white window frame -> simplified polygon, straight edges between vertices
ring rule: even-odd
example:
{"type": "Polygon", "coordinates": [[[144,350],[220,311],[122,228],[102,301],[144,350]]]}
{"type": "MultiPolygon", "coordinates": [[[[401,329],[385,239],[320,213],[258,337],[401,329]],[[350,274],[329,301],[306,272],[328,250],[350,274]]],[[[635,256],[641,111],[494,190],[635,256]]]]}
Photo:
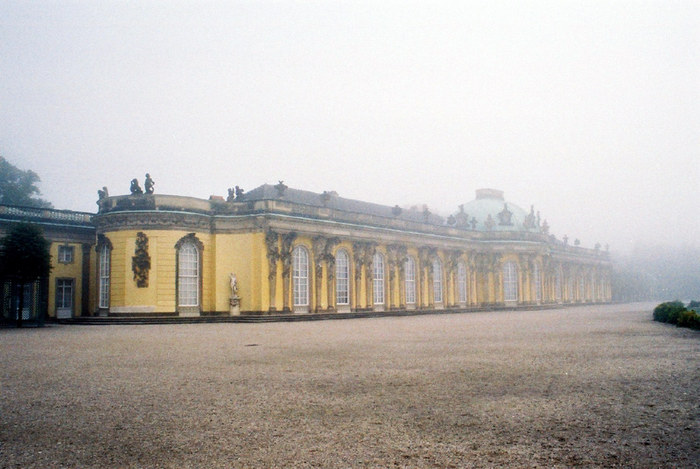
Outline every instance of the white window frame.
{"type": "Polygon", "coordinates": [[[555,283],[555,297],[556,301],[560,302],[563,300],[562,283],[562,274],[561,269],[556,270],[555,283]]]}
{"type": "Polygon", "coordinates": [[[335,265],[336,273],[335,271],[336,283],[336,305],[341,305],[345,306],[350,304],[350,279],[349,256],[345,250],[342,249],[337,251],[335,259],[335,265]]]}
{"type": "Polygon", "coordinates": [[[110,286],[111,264],[111,248],[106,244],[100,248],[99,265],[99,308],[106,309],[110,307],[110,286]]]}
{"type": "Polygon", "coordinates": [[[439,304],[443,303],[443,280],[442,263],[440,259],[437,258],[433,260],[433,295],[434,303],[439,304]]]}
{"type": "Polygon", "coordinates": [[[533,266],[533,281],[535,285],[535,301],[539,304],[542,300],[542,288],[540,272],[539,266],[536,262],[533,266]]]}
{"type": "Polygon", "coordinates": [[[385,302],[385,286],[384,282],[385,278],[384,256],[380,253],[375,253],[372,265],[373,277],[373,303],[376,305],[383,305],[385,302]]]}
{"type": "Polygon", "coordinates": [[[409,256],[405,262],[404,269],[404,273],[405,279],[404,280],[405,288],[405,298],[406,304],[414,305],[416,302],[416,267],[415,260],[409,256]]]}
{"type": "Polygon", "coordinates": [[[75,285],[74,278],[56,278],[56,309],[66,309],[72,311],[73,307],[74,283],[75,285]]]}
{"type": "Polygon", "coordinates": [[[57,259],[58,263],[65,264],[72,264],[74,261],[74,253],[75,251],[74,246],[66,245],[58,245],[58,252],[57,259]]]}
{"type": "Polygon", "coordinates": [[[298,307],[309,307],[309,254],[305,247],[301,246],[294,247],[292,255],[292,270],[293,292],[293,306],[298,307]]]}
{"type": "Polygon", "coordinates": [[[569,275],[568,280],[568,299],[570,302],[575,300],[575,295],[574,288],[575,284],[573,275],[569,275]]]}
{"type": "Polygon", "coordinates": [[[458,294],[458,299],[460,304],[466,304],[468,300],[467,283],[467,277],[466,266],[463,262],[459,262],[457,268],[458,294]]]}
{"type": "Polygon", "coordinates": [[[199,292],[200,270],[200,253],[195,243],[191,241],[187,241],[180,246],[178,254],[178,306],[183,307],[197,307],[200,303],[199,292]]]}
{"type": "Polygon", "coordinates": [[[512,261],[509,261],[503,264],[503,297],[505,302],[518,302],[518,271],[516,263],[512,261]]]}

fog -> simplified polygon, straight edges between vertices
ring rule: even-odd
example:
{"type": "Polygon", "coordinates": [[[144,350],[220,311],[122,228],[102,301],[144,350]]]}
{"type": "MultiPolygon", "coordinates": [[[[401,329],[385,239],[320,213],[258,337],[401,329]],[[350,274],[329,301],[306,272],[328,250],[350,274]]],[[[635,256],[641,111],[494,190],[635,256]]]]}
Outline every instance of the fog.
{"type": "Polygon", "coordinates": [[[507,200],[527,210],[533,204],[558,238],[580,239],[583,247],[609,244],[611,251],[625,254],[653,245],[698,249],[700,221],[697,192],[700,182],[700,2],[263,2],[47,2],[3,1],[0,5],[0,153],[17,166],[40,174],[42,195],[58,208],[96,211],[97,189],[107,185],[112,195],[128,193],[129,180],[149,172],[156,181],[155,192],[207,198],[237,184],[247,190],[283,179],[290,187],[315,191],[334,190],[344,197],[399,206],[427,204],[432,212],[447,215],[474,198],[475,189],[489,187],[503,190],[507,200]]]}

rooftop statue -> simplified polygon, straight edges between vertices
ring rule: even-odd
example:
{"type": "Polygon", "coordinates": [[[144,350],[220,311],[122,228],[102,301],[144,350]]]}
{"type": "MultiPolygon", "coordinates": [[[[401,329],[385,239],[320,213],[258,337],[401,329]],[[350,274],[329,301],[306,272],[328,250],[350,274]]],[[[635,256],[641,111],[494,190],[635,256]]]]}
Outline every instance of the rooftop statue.
{"type": "Polygon", "coordinates": [[[273,187],[277,190],[277,193],[278,197],[282,197],[288,186],[286,186],[282,180],[279,180],[278,184],[273,187]]]}
{"type": "Polygon", "coordinates": [[[131,182],[130,189],[131,195],[138,195],[143,194],[143,191],[140,186],[137,179],[135,177],[131,182]]]}
{"type": "Polygon", "coordinates": [[[109,195],[108,190],[106,186],[103,186],[103,188],[99,190],[98,191],[98,200],[102,200],[105,199],[110,196],[109,195]]]}
{"type": "Polygon", "coordinates": [[[155,183],[148,172],[145,176],[146,177],[144,185],[146,194],[153,194],[154,192],[154,185],[155,183]]]}

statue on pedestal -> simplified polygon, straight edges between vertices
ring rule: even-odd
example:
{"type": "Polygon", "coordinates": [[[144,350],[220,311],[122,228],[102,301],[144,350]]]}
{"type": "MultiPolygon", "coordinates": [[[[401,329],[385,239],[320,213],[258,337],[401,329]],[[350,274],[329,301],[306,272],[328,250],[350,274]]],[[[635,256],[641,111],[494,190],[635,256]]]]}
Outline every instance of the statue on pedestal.
{"type": "Polygon", "coordinates": [[[239,287],[236,275],[235,273],[229,273],[230,295],[230,315],[240,315],[240,304],[239,287]]]}

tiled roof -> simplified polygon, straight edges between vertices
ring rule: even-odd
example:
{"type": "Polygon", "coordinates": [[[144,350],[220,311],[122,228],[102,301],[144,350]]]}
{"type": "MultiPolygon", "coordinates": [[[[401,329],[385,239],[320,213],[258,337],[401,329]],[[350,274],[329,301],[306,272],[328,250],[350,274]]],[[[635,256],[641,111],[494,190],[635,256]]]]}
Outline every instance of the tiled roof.
{"type": "MultiPolygon", "coordinates": [[[[344,198],[339,196],[333,192],[327,192],[322,194],[290,188],[286,188],[281,196],[275,186],[268,184],[264,184],[244,194],[243,200],[253,201],[258,200],[284,200],[294,203],[317,207],[324,207],[344,211],[390,218],[395,218],[418,222],[427,222],[423,211],[402,209],[399,215],[396,215],[396,207],[392,207],[383,205],[344,198]]],[[[429,214],[428,223],[441,225],[445,223],[443,218],[434,214],[429,214]]]]}

